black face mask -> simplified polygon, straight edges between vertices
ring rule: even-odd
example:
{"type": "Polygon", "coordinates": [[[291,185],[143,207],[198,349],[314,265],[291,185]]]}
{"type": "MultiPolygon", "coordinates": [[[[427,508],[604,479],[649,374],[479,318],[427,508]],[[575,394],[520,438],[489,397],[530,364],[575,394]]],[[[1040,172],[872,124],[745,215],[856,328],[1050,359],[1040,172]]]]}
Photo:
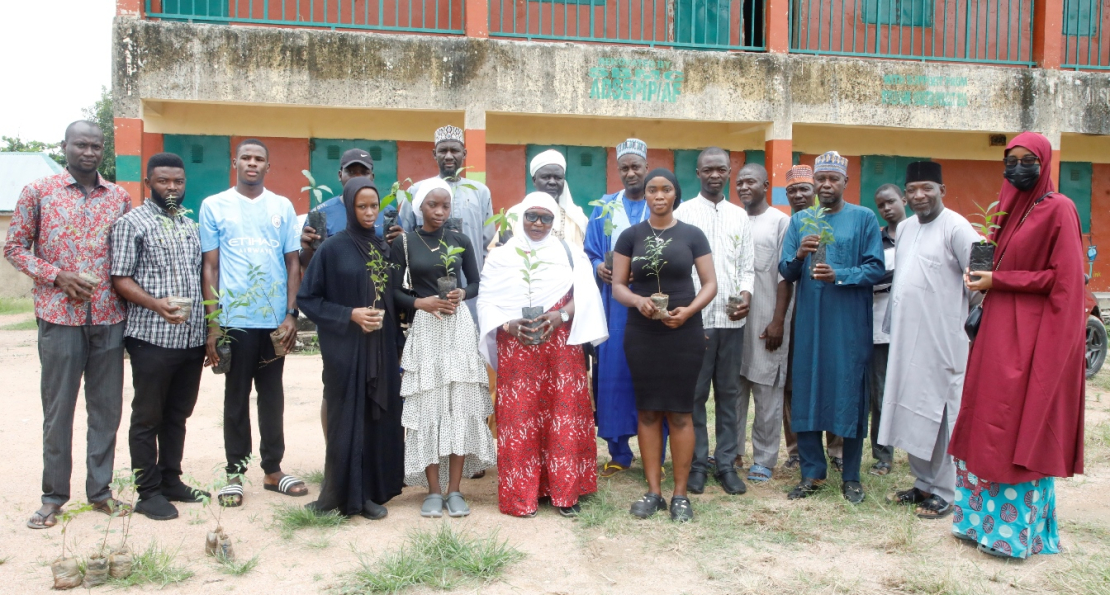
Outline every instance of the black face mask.
{"type": "Polygon", "coordinates": [[[1010,182],[1017,190],[1026,191],[1032,189],[1040,178],[1041,170],[1040,164],[1026,165],[1020,163],[1012,167],[1006,167],[1004,171],[1004,178],[1010,182]]]}

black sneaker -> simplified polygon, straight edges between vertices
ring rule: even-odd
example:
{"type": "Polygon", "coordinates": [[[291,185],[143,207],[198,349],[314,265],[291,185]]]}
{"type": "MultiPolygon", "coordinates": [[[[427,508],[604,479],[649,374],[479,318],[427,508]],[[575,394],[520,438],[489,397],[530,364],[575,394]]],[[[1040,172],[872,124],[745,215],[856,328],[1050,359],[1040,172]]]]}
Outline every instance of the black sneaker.
{"type": "Polygon", "coordinates": [[[845,499],[854,504],[859,504],[863,502],[866,497],[861,484],[859,481],[845,481],[842,485],[842,493],[845,499]]]}
{"type": "Polygon", "coordinates": [[[161,494],[169,501],[173,501],[185,503],[198,503],[202,501],[200,497],[210,498],[210,493],[190,487],[181,482],[174,484],[163,484],[160,488],[161,494]]]}
{"type": "Polygon", "coordinates": [[[581,511],[581,506],[577,503],[576,503],[569,507],[557,507],[559,514],[565,517],[575,517],[579,515],[581,511]]]}
{"type": "Polygon", "coordinates": [[[640,499],[632,503],[630,509],[630,513],[639,518],[644,519],[651,518],[656,512],[667,509],[667,502],[658,494],[647,493],[640,499]]]}
{"type": "Polygon", "coordinates": [[[703,494],[707,480],[707,473],[704,471],[696,469],[692,469],[689,473],[687,484],[687,489],[690,493],[697,494],[703,494]]]}
{"type": "Polygon", "coordinates": [[[171,520],[178,517],[178,510],[163,495],[159,494],[148,498],[139,500],[135,508],[135,511],[146,516],[152,520],[171,520]]]}
{"type": "Polygon", "coordinates": [[[731,467],[721,472],[717,473],[716,478],[726,493],[734,495],[744,494],[747,490],[745,483],[731,467]]]}
{"type": "Polygon", "coordinates": [[[694,514],[689,499],[681,496],[673,496],[670,507],[670,513],[672,521],[681,522],[689,522],[693,520],[694,514]]]}

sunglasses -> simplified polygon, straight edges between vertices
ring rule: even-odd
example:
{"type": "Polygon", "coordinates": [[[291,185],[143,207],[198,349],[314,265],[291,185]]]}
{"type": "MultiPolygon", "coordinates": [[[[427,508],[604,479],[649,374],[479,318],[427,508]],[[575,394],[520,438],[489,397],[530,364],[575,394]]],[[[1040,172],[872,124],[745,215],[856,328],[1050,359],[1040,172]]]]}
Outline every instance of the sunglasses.
{"type": "Polygon", "coordinates": [[[1039,159],[1033,155],[1026,155],[1019,160],[1017,157],[1012,156],[1004,158],[1003,162],[1006,167],[1016,167],[1019,162],[1023,165],[1028,166],[1032,166],[1039,163],[1039,159]]]}
{"type": "Polygon", "coordinates": [[[541,214],[533,212],[526,212],[524,215],[526,221],[532,223],[539,221],[544,225],[548,225],[553,224],[554,216],[550,214],[541,214]]]}

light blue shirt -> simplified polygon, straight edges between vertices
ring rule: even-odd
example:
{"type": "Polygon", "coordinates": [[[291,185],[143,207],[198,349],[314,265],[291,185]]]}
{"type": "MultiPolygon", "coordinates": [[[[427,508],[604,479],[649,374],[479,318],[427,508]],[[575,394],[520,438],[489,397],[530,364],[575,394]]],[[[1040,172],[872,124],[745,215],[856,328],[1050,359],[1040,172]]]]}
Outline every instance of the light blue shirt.
{"type": "Polygon", "coordinates": [[[274,329],[284,320],[287,307],[287,271],[283,255],[299,250],[300,230],[294,208],[288,199],[266,190],[256,199],[248,199],[232,188],[203,200],[199,215],[201,248],[203,252],[219,249],[219,284],[222,291],[232,292],[236,296],[246,296],[251,304],[229,307],[229,298],[221,299],[221,307],[226,310],[226,316],[220,319],[221,324],[228,327],[274,329]]]}

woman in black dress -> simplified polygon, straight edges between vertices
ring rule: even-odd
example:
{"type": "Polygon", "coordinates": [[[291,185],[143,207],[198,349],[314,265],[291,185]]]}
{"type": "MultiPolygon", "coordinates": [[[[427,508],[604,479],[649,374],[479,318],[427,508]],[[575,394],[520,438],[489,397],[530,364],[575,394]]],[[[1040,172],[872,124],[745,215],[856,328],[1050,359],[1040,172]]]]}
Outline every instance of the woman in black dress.
{"type": "Polygon", "coordinates": [[[345,515],[359,514],[374,520],[386,517],[385,503],[402,492],[404,435],[401,420],[400,380],[396,344],[397,330],[390,269],[385,268],[387,281],[376,288],[370,274],[369,262],[389,262],[389,245],[375,234],[374,224],[380,207],[377,187],[366,177],[355,177],[344,184],[343,199],[347,214],[347,228],[325,241],[308,266],[297,296],[298,307],[316,324],[323,363],[324,397],[327,404],[327,439],[325,469],[319,499],[307,506],[318,511],[336,510],[345,515]]]}
{"type": "MultiPolygon", "coordinates": [[[[709,241],[699,229],[675,219],[672,212],[682,193],[673,172],[660,168],[648,173],[646,185],[646,199],[651,212],[649,220],[626,229],[619,238],[614,249],[613,296],[629,309],[624,348],[632,379],[638,413],[638,439],[643,461],[659,460],[662,454],[664,417],[669,424],[675,486],[670,507],[671,519],[678,521],[693,520],[693,512],[686,494],[686,484],[693,456],[695,437],[691,418],[695,387],[707,346],[700,311],[711,302],[717,291],[709,241]],[[669,304],[660,321],[652,318],[660,312],[649,297],[658,292],[669,295],[669,304]],[[647,249],[657,242],[663,245],[658,276],[654,271],[647,249]],[[696,269],[702,286],[695,294],[691,269],[696,269]]],[[[661,494],[661,469],[645,464],[649,492],[632,504],[630,513],[646,519],[667,506],[661,494]]]]}

